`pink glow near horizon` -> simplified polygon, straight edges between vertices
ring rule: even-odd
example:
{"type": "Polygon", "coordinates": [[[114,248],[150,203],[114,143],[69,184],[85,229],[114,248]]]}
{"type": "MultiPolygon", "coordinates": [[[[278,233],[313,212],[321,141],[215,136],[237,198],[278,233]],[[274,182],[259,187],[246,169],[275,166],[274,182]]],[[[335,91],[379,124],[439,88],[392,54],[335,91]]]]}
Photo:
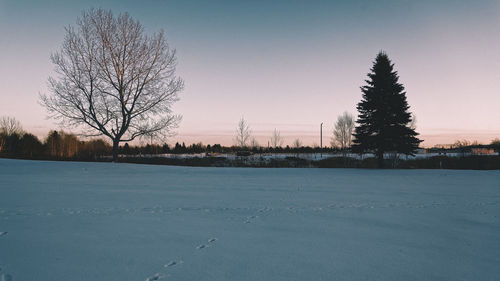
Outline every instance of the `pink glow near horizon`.
{"type": "MultiPolygon", "coordinates": [[[[170,44],[178,50],[178,74],[186,81],[186,88],[174,108],[175,112],[184,115],[177,136],[168,139],[169,143],[181,142],[231,145],[238,120],[244,116],[252,128],[258,142],[265,147],[274,128],[280,130],[286,145],[298,138],[306,145],[319,144],[319,123],[324,122],[323,145],[329,145],[332,127],[337,116],[346,111],[356,114],[355,106],[361,98],[360,90],[375,55],[381,48],[387,52],[400,76],[400,82],[405,85],[411,110],[417,117],[417,129],[426,147],[452,143],[458,139],[487,143],[500,136],[500,95],[497,84],[500,80],[500,35],[500,5],[473,11],[468,14],[444,14],[437,16],[425,15],[401,21],[405,29],[386,23],[347,30],[334,19],[323,18],[324,26],[289,34],[269,33],[267,26],[233,31],[229,34],[243,34],[233,38],[217,30],[205,30],[202,22],[188,30],[169,28],[177,22],[154,22],[139,12],[138,19],[153,30],[165,28],[170,44]],[[391,31],[385,32],[382,27],[391,31]]],[[[45,111],[38,103],[38,93],[47,91],[46,82],[52,70],[48,55],[59,48],[64,32],[63,27],[74,22],[79,13],[79,8],[58,20],[42,14],[36,23],[28,23],[21,15],[13,16],[19,10],[3,10],[0,4],[0,87],[0,115],[12,116],[21,121],[25,129],[43,137],[52,129],[60,129],[53,120],[47,120],[45,111]]],[[[135,10],[129,10],[133,17],[135,10]]]]}

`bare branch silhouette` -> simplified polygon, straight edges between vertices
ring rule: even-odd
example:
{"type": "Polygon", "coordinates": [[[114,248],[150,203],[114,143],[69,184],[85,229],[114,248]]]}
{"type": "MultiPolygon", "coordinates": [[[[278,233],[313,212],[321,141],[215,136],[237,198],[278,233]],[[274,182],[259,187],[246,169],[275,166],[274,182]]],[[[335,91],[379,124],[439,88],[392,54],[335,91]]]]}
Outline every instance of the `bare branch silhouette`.
{"type": "Polygon", "coordinates": [[[82,17],[77,20],[76,27],[70,26],[66,28],[66,33],[61,50],[51,55],[57,76],[48,78],[51,95],[40,95],[41,104],[45,106],[51,117],[58,119],[63,125],[82,127],[85,135],[104,135],[110,138],[113,143],[113,159],[117,160],[117,149],[120,142],[130,141],[145,135],[166,136],[176,127],[182,117],[172,114],[171,105],[178,100],[178,93],[184,88],[183,80],[175,76],[176,62],[176,52],[167,44],[163,31],[149,35],[145,34],[142,25],[126,13],[115,16],[109,11],[91,9],[82,13],[82,17]]]}
{"type": "Polygon", "coordinates": [[[234,140],[237,146],[243,148],[247,147],[250,140],[251,135],[251,131],[249,126],[244,118],[242,117],[239,122],[238,125],[236,132],[236,135],[234,140]]]}

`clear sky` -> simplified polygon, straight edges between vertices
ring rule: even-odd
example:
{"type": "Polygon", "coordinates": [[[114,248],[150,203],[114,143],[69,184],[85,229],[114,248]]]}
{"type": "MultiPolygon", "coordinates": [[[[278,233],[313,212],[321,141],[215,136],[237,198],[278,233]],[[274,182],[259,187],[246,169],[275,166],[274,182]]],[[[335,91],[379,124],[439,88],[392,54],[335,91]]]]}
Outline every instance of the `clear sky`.
{"type": "Polygon", "coordinates": [[[51,129],[59,129],[53,120],[46,120],[46,113],[38,103],[38,94],[47,92],[47,78],[54,73],[48,57],[61,46],[65,26],[74,24],[81,11],[92,7],[110,9],[117,13],[126,11],[143,24],[148,32],[164,29],[170,45],[178,51],[178,72],[187,85],[173,109],[184,117],[176,136],[168,141],[176,141],[231,144],[238,119],[245,116],[260,144],[266,145],[274,128],[279,129],[287,145],[297,138],[307,145],[319,144],[319,123],[324,122],[323,143],[328,144],[335,118],[345,110],[356,114],[355,106],[361,98],[361,87],[378,51],[385,50],[393,62],[407,91],[408,101],[417,118],[417,131],[421,133],[425,146],[452,142],[457,139],[478,140],[485,143],[500,135],[500,1],[481,0],[475,1],[409,1],[403,0],[367,1],[191,1],[187,0],[173,1],[148,0],[136,1],[42,1],[0,0],[0,115],[12,116],[20,120],[26,130],[43,136],[51,129]]]}

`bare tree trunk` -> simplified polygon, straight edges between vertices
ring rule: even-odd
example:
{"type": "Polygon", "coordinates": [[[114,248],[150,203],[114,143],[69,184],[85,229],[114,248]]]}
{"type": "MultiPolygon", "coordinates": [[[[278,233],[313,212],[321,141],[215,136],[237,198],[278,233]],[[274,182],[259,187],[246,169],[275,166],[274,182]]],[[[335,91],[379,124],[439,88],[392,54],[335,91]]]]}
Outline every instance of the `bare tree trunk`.
{"type": "Polygon", "coordinates": [[[343,162],[344,168],[347,168],[348,166],[347,150],[345,147],[342,152],[343,162]]]}
{"type": "Polygon", "coordinates": [[[118,152],[119,144],[119,140],[117,139],[113,139],[113,148],[112,152],[113,158],[113,162],[117,162],[118,158],[118,152]]]}

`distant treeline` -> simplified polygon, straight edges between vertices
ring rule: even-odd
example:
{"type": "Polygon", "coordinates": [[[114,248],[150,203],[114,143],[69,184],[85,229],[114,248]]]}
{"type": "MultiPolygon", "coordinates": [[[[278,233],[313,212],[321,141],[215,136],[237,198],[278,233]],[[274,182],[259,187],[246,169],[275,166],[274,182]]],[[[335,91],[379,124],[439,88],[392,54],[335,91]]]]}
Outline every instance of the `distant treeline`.
{"type": "MultiPolygon", "coordinates": [[[[76,135],[62,131],[50,131],[43,142],[36,136],[30,133],[26,133],[20,130],[8,133],[5,130],[0,133],[0,156],[11,158],[58,160],[80,160],[84,161],[101,160],[112,153],[112,148],[109,143],[101,139],[81,140],[76,135]]],[[[260,153],[325,153],[339,151],[335,148],[291,147],[290,146],[280,147],[238,147],[234,146],[228,147],[218,144],[210,145],[205,145],[201,143],[193,144],[186,146],[185,143],[177,143],[171,147],[165,143],[161,145],[156,144],[136,145],[130,145],[127,143],[119,147],[119,154],[126,156],[167,154],[197,154],[201,153],[216,154],[245,152],[257,154],[260,153]]]]}
{"type": "MultiPolygon", "coordinates": [[[[177,143],[172,146],[165,143],[161,145],[155,144],[148,144],[140,146],[134,146],[127,143],[119,147],[119,154],[124,155],[144,155],[167,154],[196,154],[203,153],[220,154],[244,152],[249,152],[254,154],[271,153],[338,153],[342,152],[349,153],[350,150],[344,151],[337,147],[314,147],[308,146],[292,147],[288,145],[284,146],[270,147],[257,146],[251,147],[227,146],[221,146],[220,144],[206,145],[200,142],[186,146],[186,143],[177,143]]],[[[473,149],[490,149],[496,151],[500,151],[500,139],[495,139],[489,144],[479,144],[478,142],[458,141],[445,147],[435,147],[427,149],[427,152],[458,152],[465,153],[473,151],[473,149]]]]}
{"type": "Polygon", "coordinates": [[[222,146],[220,144],[206,145],[201,143],[197,143],[186,146],[186,143],[177,143],[171,147],[166,143],[162,145],[152,144],[148,144],[141,146],[132,146],[127,143],[119,148],[119,154],[124,155],[134,155],[169,154],[188,154],[211,153],[221,154],[230,153],[247,152],[256,154],[263,153],[317,153],[338,152],[339,148],[325,147],[321,148],[308,146],[294,147],[287,146],[281,147],[268,147],[254,146],[256,147],[222,146]]]}
{"type": "MultiPolygon", "coordinates": [[[[172,165],[195,166],[280,167],[313,167],[336,168],[377,168],[376,158],[357,159],[345,157],[334,157],[318,161],[301,159],[296,157],[288,157],[281,159],[271,159],[259,161],[246,161],[244,156],[252,154],[281,153],[293,154],[306,153],[340,153],[340,149],[329,147],[320,148],[307,146],[297,147],[253,147],[221,146],[220,144],[206,145],[199,143],[188,145],[184,143],[177,143],[172,146],[165,143],[161,145],[156,144],[132,145],[127,143],[119,147],[120,162],[172,165]],[[161,157],[160,154],[204,154],[199,157],[185,158],[169,158],[161,157]],[[234,154],[243,156],[232,160],[220,156],[220,154],[234,154]]],[[[31,133],[26,133],[19,129],[13,130],[2,129],[0,133],[0,157],[41,160],[111,161],[112,146],[102,139],[82,140],[73,134],[62,131],[51,131],[43,141],[31,133]]],[[[483,156],[471,155],[470,152],[478,149],[500,151],[500,140],[496,139],[487,145],[480,144],[476,142],[458,141],[446,147],[435,147],[427,150],[427,152],[443,152],[442,156],[400,161],[387,160],[386,167],[398,168],[455,169],[500,169],[500,156],[483,156]],[[463,153],[460,157],[446,157],[448,152],[463,153]]]]}
{"type": "Polygon", "coordinates": [[[96,139],[85,141],[79,139],[75,135],[66,133],[62,131],[51,131],[43,142],[36,136],[30,133],[15,132],[8,134],[0,132],[0,156],[12,158],[33,159],[62,160],[94,160],[103,156],[109,155],[111,151],[110,145],[101,139],[96,139]]]}
{"type": "MultiPolygon", "coordinates": [[[[18,132],[14,132],[10,133],[0,132],[0,155],[6,157],[32,159],[60,159],[91,160],[111,155],[111,145],[102,139],[81,140],[76,135],[62,131],[50,131],[47,137],[42,141],[36,136],[30,133],[18,132]]],[[[201,143],[197,143],[188,145],[184,143],[177,143],[171,146],[168,143],[160,144],[130,145],[127,142],[119,147],[119,154],[131,156],[138,155],[177,154],[197,154],[201,153],[216,154],[247,152],[255,154],[266,153],[331,153],[340,152],[339,148],[331,147],[322,147],[324,148],[306,146],[296,147],[285,146],[271,147],[251,147],[223,146],[219,144],[205,145],[201,143]]],[[[452,151],[465,153],[477,148],[492,149],[496,151],[500,151],[500,140],[497,139],[486,145],[475,142],[458,141],[451,145],[446,147],[435,147],[426,150],[429,152],[441,152],[452,151]]]]}

